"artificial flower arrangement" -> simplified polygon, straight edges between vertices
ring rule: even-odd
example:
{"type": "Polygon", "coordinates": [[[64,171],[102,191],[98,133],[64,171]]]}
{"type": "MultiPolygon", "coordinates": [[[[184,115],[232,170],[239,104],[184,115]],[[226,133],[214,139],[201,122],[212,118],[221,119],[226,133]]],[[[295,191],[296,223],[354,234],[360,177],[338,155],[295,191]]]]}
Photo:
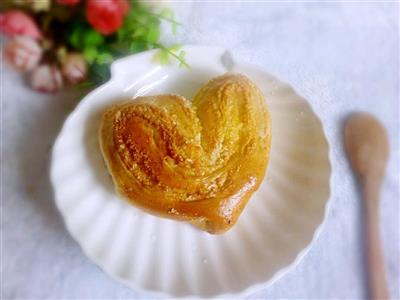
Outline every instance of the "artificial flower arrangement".
{"type": "Polygon", "coordinates": [[[150,49],[156,48],[160,49],[155,58],[161,63],[167,63],[171,57],[177,58],[181,65],[186,66],[184,51],[180,50],[178,45],[166,46],[160,43],[161,23],[165,21],[170,23],[174,32],[179,24],[175,19],[171,9],[150,4],[144,0],[0,0],[0,32],[9,38],[3,48],[3,57],[14,67],[27,74],[28,82],[33,89],[44,92],[56,92],[66,84],[74,85],[78,84],[85,85],[96,84],[106,81],[109,77],[109,65],[116,58],[132,53],[136,53],[150,49]]]}

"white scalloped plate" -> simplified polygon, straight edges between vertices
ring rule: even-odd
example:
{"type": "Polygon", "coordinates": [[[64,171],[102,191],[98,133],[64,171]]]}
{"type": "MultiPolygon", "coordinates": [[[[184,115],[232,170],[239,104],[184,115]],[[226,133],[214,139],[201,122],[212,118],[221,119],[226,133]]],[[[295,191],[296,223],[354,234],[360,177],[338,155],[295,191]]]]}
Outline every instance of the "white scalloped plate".
{"type": "Polygon", "coordinates": [[[191,69],[179,68],[176,64],[161,66],[152,62],[154,50],[117,60],[112,66],[112,79],[86,96],[66,121],[54,146],[51,171],[51,179],[54,187],[56,203],[72,236],[76,239],[88,256],[110,275],[136,290],[157,295],[180,297],[185,296],[242,296],[264,286],[297,262],[311,243],[323,221],[330,192],[330,173],[329,147],[321,123],[306,101],[289,86],[271,75],[257,68],[238,62],[224,49],[211,47],[189,46],[185,48],[191,69]],[[151,216],[135,208],[117,197],[99,149],[97,132],[102,111],[113,102],[144,94],[177,93],[191,98],[197,90],[211,78],[228,71],[239,72],[251,78],[262,90],[266,98],[272,117],[272,148],[268,170],[262,186],[253,196],[235,227],[225,234],[216,236],[203,232],[188,224],[151,216]]]}

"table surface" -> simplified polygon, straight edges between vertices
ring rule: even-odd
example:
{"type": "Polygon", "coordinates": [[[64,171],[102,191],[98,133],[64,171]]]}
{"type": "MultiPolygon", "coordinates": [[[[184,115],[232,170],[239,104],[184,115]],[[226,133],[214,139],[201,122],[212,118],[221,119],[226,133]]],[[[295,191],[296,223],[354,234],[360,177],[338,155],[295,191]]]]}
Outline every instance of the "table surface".
{"type": "MultiPolygon", "coordinates": [[[[357,110],[369,111],[379,117],[387,128],[391,143],[391,156],[381,195],[382,236],[389,284],[392,298],[399,298],[399,251],[399,152],[399,3],[374,3],[231,3],[204,2],[172,3],[183,25],[176,37],[165,35],[165,41],[177,40],[184,44],[219,45],[230,49],[242,59],[258,65],[290,83],[311,103],[324,124],[333,153],[333,185],[332,202],[323,231],[309,252],[297,266],[271,286],[249,296],[249,298],[267,298],[360,299],[367,297],[362,245],[359,195],[342,147],[342,121],[351,112],[357,110]]],[[[109,277],[88,259],[67,232],[55,207],[48,172],[51,147],[67,115],[79,101],[81,92],[67,91],[54,95],[45,95],[32,92],[20,76],[1,63],[1,224],[2,256],[1,266],[3,299],[114,298],[146,298],[109,277]]]]}

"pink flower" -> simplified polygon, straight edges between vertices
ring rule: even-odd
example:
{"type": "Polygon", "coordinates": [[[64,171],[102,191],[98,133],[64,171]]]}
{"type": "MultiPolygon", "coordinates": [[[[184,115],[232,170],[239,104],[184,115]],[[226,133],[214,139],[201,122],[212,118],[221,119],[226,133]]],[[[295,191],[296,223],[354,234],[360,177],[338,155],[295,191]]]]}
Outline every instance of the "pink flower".
{"type": "Polygon", "coordinates": [[[12,65],[16,68],[22,71],[29,71],[35,68],[40,60],[42,55],[42,49],[36,41],[29,37],[17,36],[10,41],[6,46],[4,50],[5,59],[12,65]]]}
{"type": "Polygon", "coordinates": [[[104,0],[100,1],[96,0],[87,0],[86,11],[88,21],[96,30],[105,35],[111,34],[117,30],[121,27],[123,23],[123,19],[129,10],[129,2],[126,0],[104,0]]]}
{"type": "Polygon", "coordinates": [[[42,37],[42,35],[34,20],[28,15],[21,11],[17,10],[9,10],[4,13],[0,14],[0,32],[6,35],[11,36],[19,35],[28,36],[33,38],[38,39],[42,37]]]}
{"type": "Polygon", "coordinates": [[[63,81],[62,76],[60,70],[56,66],[46,65],[41,65],[34,70],[31,75],[30,80],[30,84],[32,88],[38,91],[44,92],[51,93],[55,92],[61,89],[63,85],[63,81]]]}
{"type": "Polygon", "coordinates": [[[69,83],[74,84],[81,82],[86,78],[87,70],[87,64],[84,58],[81,54],[77,53],[69,53],[65,58],[63,62],[62,69],[62,73],[65,78],[69,83]]]}
{"type": "Polygon", "coordinates": [[[57,0],[57,3],[64,5],[74,6],[75,5],[79,3],[81,1],[79,0],[57,0]]]}

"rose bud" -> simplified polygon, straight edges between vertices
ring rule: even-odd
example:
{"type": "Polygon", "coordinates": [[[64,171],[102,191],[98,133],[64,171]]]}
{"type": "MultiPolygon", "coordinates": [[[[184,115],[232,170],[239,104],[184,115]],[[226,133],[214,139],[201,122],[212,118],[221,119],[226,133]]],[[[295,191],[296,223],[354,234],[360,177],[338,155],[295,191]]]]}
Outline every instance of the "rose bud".
{"type": "Polygon", "coordinates": [[[4,50],[4,55],[6,60],[13,66],[17,69],[21,71],[29,71],[35,68],[40,60],[42,55],[42,49],[36,41],[31,38],[22,36],[17,36],[8,42],[4,50]]]}
{"type": "Polygon", "coordinates": [[[87,65],[86,61],[82,55],[78,53],[70,53],[65,56],[62,66],[62,73],[64,77],[69,83],[74,84],[84,81],[86,77],[87,71],[87,65]]]}
{"type": "Polygon", "coordinates": [[[4,13],[0,14],[0,32],[6,35],[11,36],[19,35],[28,36],[35,39],[38,39],[42,37],[42,35],[34,20],[28,15],[21,11],[15,10],[9,10],[4,13]]]}
{"type": "Polygon", "coordinates": [[[105,35],[111,34],[117,30],[122,26],[124,17],[129,10],[129,4],[127,0],[104,0],[100,1],[94,0],[88,0],[86,7],[86,13],[88,21],[97,31],[105,35]]]}
{"type": "Polygon", "coordinates": [[[42,92],[52,93],[57,91],[61,89],[63,85],[63,81],[62,76],[60,70],[56,66],[46,65],[41,65],[34,70],[31,74],[30,79],[30,84],[33,89],[42,92]]]}
{"type": "Polygon", "coordinates": [[[57,4],[58,3],[62,5],[65,5],[72,6],[76,5],[81,1],[79,0],[57,0],[57,4]]]}

